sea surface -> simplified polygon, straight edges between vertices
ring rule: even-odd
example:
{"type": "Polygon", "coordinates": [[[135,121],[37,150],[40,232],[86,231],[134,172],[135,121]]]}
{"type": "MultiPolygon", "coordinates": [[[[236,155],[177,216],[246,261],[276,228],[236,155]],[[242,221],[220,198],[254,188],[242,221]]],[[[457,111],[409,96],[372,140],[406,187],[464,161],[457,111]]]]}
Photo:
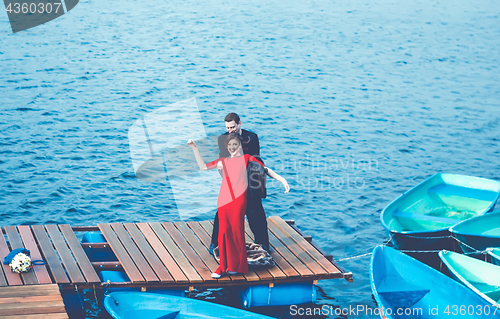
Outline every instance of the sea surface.
{"type": "MultiPolygon", "coordinates": [[[[243,127],[259,134],[262,155],[267,165],[287,179],[292,190],[286,195],[279,183],[270,183],[264,205],[267,215],[295,220],[296,225],[354,276],[353,284],[342,280],[319,281],[317,307],[376,307],[369,284],[369,252],[388,239],[379,220],[381,210],[397,196],[439,171],[500,180],[500,6],[493,0],[396,1],[392,0],[318,1],[223,1],[82,0],[74,9],[57,19],[32,29],[12,34],[5,10],[0,12],[0,226],[63,223],[89,225],[105,222],[181,221],[169,181],[143,182],[134,175],[127,132],[135,121],[169,104],[195,98],[207,136],[224,133],[224,117],[229,111],[241,114],[243,127]],[[367,254],[357,259],[341,259],[367,254]]],[[[224,290],[194,291],[193,297],[234,305],[231,294],[224,290]]],[[[92,301],[93,294],[86,293],[87,318],[108,318],[92,301]]],[[[285,308],[257,309],[258,313],[294,318],[285,308]]],[[[376,318],[362,313],[355,315],[321,315],[316,318],[376,318]]],[[[181,127],[187,132],[195,129],[195,121],[187,117],[181,127]]],[[[209,202],[206,209],[215,209],[215,202],[209,202]]]]}

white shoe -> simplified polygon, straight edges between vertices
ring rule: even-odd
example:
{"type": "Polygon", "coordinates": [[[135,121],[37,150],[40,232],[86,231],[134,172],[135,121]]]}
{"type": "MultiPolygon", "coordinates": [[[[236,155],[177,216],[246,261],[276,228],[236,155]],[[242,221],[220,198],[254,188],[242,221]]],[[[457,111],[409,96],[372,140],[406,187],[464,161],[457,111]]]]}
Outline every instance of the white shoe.
{"type": "Polygon", "coordinates": [[[221,278],[221,275],[214,272],[214,273],[211,274],[211,277],[217,279],[221,278]]]}

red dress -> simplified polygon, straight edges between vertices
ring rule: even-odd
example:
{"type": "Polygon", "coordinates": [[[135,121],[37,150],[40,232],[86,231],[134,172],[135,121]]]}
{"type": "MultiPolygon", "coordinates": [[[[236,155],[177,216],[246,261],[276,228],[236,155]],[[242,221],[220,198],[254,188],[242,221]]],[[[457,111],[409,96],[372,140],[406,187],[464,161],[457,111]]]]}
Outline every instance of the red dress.
{"type": "Polygon", "coordinates": [[[229,158],[220,158],[207,164],[207,169],[211,169],[216,167],[218,162],[222,160],[223,168],[223,178],[217,202],[219,221],[219,234],[218,239],[220,263],[216,273],[221,274],[227,270],[242,273],[248,273],[248,266],[245,242],[244,221],[246,206],[247,177],[246,168],[248,161],[254,161],[262,164],[251,155],[245,154],[246,155],[229,158]]]}

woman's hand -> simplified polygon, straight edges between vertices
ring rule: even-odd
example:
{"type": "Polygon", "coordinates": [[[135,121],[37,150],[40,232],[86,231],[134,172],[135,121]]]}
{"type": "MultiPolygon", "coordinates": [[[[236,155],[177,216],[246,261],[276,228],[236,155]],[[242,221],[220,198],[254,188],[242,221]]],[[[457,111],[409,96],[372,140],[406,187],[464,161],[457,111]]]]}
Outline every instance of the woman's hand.
{"type": "Polygon", "coordinates": [[[189,146],[193,149],[197,148],[197,146],[195,142],[191,139],[189,139],[187,143],[188,145],[189,146]]]}
{"type": "Polygon", "coordinates": [[[283,177],[283,179],[282,183],[285,188],[285,193],[288,193],[290,189],[290,187],[285,179],[283,177]]]}
{"type": "Polygon", "coordinates": [[[189,139],[187,143],[192,149],[198,165],[201,171],[202,170],[207,170],[207,167],[201,156],[196,144],[192,139],[189,139]]]}

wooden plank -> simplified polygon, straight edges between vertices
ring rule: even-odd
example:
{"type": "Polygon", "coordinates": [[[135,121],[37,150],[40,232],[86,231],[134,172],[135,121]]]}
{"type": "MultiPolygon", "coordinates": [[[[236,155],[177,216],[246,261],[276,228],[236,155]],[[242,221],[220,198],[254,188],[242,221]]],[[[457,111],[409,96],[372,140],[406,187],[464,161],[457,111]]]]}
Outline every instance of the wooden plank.
{"type": "Polygon", "coordinates": [[[3,318],[29,319],[48,318],[54,319],[61,318],[68,318],[65,309],[64,303],[57,284],[44,284],[46,285],[28,286],[18,286],[6,287],[0,290],[0,316],[3,318]]]}
{"type": "Polygon", "coordinates": [[[49,285],[25,286],[13,286],[7,287],[0,289],[0,298],[18,297],[37,296],[60,294],[59,289],[57,284],[51,284],[49,285]]]}
{"type": "Polygon", "coordinates": [[[0,290],[0,293],[4,291],[14,292],[17,291],[25,291],[42,290],[46,290],[59,291],[59,286],[56,284],[45,284],[43,285],[39,285],[34,288],[35,287],[27,286],[22,286],[10,287],[4,288],[0,290]]]}
{"type": "Polygon", "coordinates": [[[182,235],[178,231],[172,223],[163,222],[161,224],[171,237],[179,248],[180,248],[191,264],[196,270],[200,276],[204,281],[215,281],[215,279],[211,277],[211,273],[210,271],[196,253],[186,241],[182,235]]]}
{"type": "Polygon", "coordinates": [[[0,316],[13,315],[41,314],[52,313],[64,313],[65,309],[63,301],[53,301],[49,302],[35,303],[30,303],[8,304],[0,305],[0,316]]]}
{"type": "MultiPolygon", "coordinates": [[[[263,280],[284,279],[288,278],[287,277],[277,266],[271,268],[263,269],[256,270],[257,275],[263,280]]],[[[245,231],[245,237],[247,242],[252,242],[254,241],[245,231]]]]}
{"type": "MultiPolygon", "coordinates": [[[[8,285],[4,272],[4,268],[2,267],[0,267],[0,287],[4,287],[8,286],[8,285]]],[[[1,260],[0,260],[1,263],[3,261],[1,260]]],[[[3,237],[3,234],[2,235],[3,237]]]]}
{"type": "Polygon", "coordinates": [[[45,226],[47,233],[48,233],[65,269],[72,283],[87,283],[71,252],[63,237],[58,228],[57,225],[51,224],[53,225],[47,225],[45,226]]]}
{"type": "MultiPolygon", "coordinates": [[[[288,277],[297,277],[301,275],[291,266],[289,262],[280,255],[276,250],[273,245],[273,242],[271,242],[271,239],[275,239],[272,233],[269,234],[270,246],[270,254],[271,256],[274,260],[278,268],[288,277]]],[[[250,229],[248,222],[245,222],[245,229],[247,234],[253,238],[253,234],[250,229]]]]}
{"type": "Polygon", "coordinates": [[[10,303],[6,303],[0,304],[0,315],[4,310],[11,309],[16,309],[32,310],[32,312],[31,311],[27,312],[19,312],[20,314],[25,313],[31,313],[31,314],[38,313],[44,313],[39,311],[35,308],[42,309],[46,307],[61,306],[65,307],[64,306],[64,304],[62,300],[56,300],[58,301],[53,301],[31,302],[24,302],[10,303]]]}
{"type": "Polygon", "coordinates": [[[202,228],[199,222],[193,221],[189,221],[191,222],[187,222],[187,226],[194,232],[199,239],[201,243],[205,246],[207,250],[209,249],[211,242],[211,236],[206,232],[204,228],[202,228]]]}
{"type": "MultiPolygon", "coordinates": [[[[55,291],[33,289],[29,291],[21,291],[7,292],[1,291],[0,294],[0,300],[7,298],[17,298],[26,297],[45,296],[50,295],[59,294],[59,290],[55,291]]],[[[26,286],[30,287],[34,287],[31,285],[26,285],[26,286]]],[[[9,286],[12,287],[20,287],[18,286],[9,286]]]]}
{"type": "MultiPolygon", "coordinates": [[[[4,228],[10,244],[12,250],[19,248],[25,248],[22,242],[22,240],[15,226],[6,226],[4,228]]],[[[26,285],[38,284],[37,278],[36,277],[33,271],[27,271],[29,272],[22,273],[20,274],[23,281],[26,285]]]]}
{"type": "Polygon", "coordinates": [[[109,246],[110,245],[106,242],[101,242],[99,243],[81,243],[80,246],[85,249],[100,248],[105,248],[109,246]]]}
{"type": "Polygon", "coordinates": [[[41,251],[44,256],[44,259],[47,263],[49,269],[55,282],[60,284],[69,283],[71,282],[69,280],[58,256],[43,226],[41,225],[33,225],[32,229],[38,243],[41,251]]]}
{"type": "Polygon", "coordinates": [[[151,247],[139,230],[136,225],[132,223],[124,223],[124,226],[132,238],[138,248],[142,253],[149,264],[160,281],[165,282],[172,282],[173,280],[171,276],[165,267],[151,247]]]}
{"type": "Polygon", "coordinates": [[[130,237],[130,236],[121,223],[112,223],[111,226],[115,232],[121,242],[134,262],[144,278],[148,282],[156,282],[160,280],[158,278],[151,267],[144,257],[141,252],[130,237]]]}
{"type": "Polygon", "coordinates": [[[311,276],[315,275],[292,253],[291,254],[290,250],[270,231],[269,236],[270,245],[272,245],[275,251],[280,255],[298,272],[300,276],[305,277],[311,276]]]}
{"type": "Polygon", "coordinates": [[[66,312],[63,313],[56,313],[44,314],[24,315],[3,316],[2,315],[2,319],[67,319],[69,318],[66,312]]]}
{"type": "Polygon", "coordinates": [[[151,246],[156,254],[160,259],[171,275],[176,282],[188,282],[187,278],[172,257],[163,245],[150,227],[147,223],[137,223],[137,226],[145,237],[148,242],[151,246]]]}
{"type": "Polygon", "coordinates": [[[321,276],[327,275],[329,273],[324,269],[300,246],[296,242],[289,234],[285,232],[280,228],[271,220],[268,224],[268,228],[283,244],[285,246],[311,271],[316,275],[321,276]]]}
{"type": "Polygon", "coordinates": [[[274,217],[270,217],[270,221],[274,223],[291,236],[304,250],[308,252],[310,256],[314,258],[325,270],[331,274],[337,274],[342,272],[327,259],[309,242],[303,237],[294,230],[291,226],[287,224],[284,220],[277,216],[272,216],[274,217]]]}
{"type": "Polygon", "coordinates": [[[12,272],[9,266],[10,265],[4,265],[3,262],[4,258],[10,253],[10,249],[8,247],[4,236],[0,228],[0,256],[4,256],[0,260],[2,271],[2,278],[4,274],[8,284],[9,285],[11,286],[16,285],[22,285],[22,281],[20,276],[16,273],[12,272]]]}
{"type": "MultiPolygon", "coordinates": [[[[186,240],[199,256],[204,263],[210,270],[212,273],[215,272],[219,265],[212,255],[209,252],[206,247],[201,243],[199,238],[194,234],[184,222],[178,222],[174,224],[186,240]]],[[[223,282],[231,281],[230,277],[224,276],[217,280],[223,282]]]]}
{"type": "MultiPolygon", "coordinates": [[[[212,234],[213,226],[212,222],[208,221],[203,221],[205,222],[200,222],[200,226],[201,224],[202,226],[208,234],[212,234]]],[[[246,281],[246,278],[241,274],[236,274],[234,275],[229,275],[230,279],[234,281],[246,281]]]]}
{"type": "Polygon", "coordinates": [[[156,222],[150,224],[150,226],[164,246],[168,251],[171,255],[177,264],[184,273],[190,282],[194,283],[198,283],[203,281],[202,279],[195,269],[190,263],[184,254],[174,242],[168,233],[163,228],[160,223],[156,222]]]}
{"type": "MultiPolygon", "coordinates": [[[[26,248],[30,250],[30,256],[32,260],[43,260],[37,244],[34,238],[29,226],[18,226],[18,230],[20,234],[26,248]]],[[[34,271],[38,281],[38,283],[43,284],[48,284],[52,283],[52,279],[51,279],[47,269],[46,265],[33,265],[33,271],[34,271]]]]}
{"type": "Polygon", "coordinates": [[[285,221],[295,232],[299,234],[303,237],[319,252],[328,260],[338,269],[340,270],[343,275],[345,271],[339,267],[339,265],[334,262],[333,261],[333,255],[329,254],[327,254],[313,242],[313,240],[312,236],[308,236],[303,233],[295,224],[293,221],[285,220],[285,221]]]}
{"type": "Polygon", "coordinates": [[[54,301],[61,301],[63,300],[61,294],[56,294],[58,295],[48,295],[34,296],[18,297],[0,298],[0,304],[11,303],[35,302],[54,301]]]}
{"type": "MultiPolygon", "coordinates": [[[[268,269],[268,270],[273,276],[273,277],[281,279],[285,279],[289,277],[295,277],[299,276],[298,272],[297,272],[290,266],[288,262],[281,257],[276,251],[272,249],[272,245],[268,248],[270,249],[269,253],[275,262],[276,266],[268,269]]],[[[251,241],[254,241],[254,236],[249,226],[248,222],[245,222],[245,226],[246,236],[250,237],[251,241]]]]}
{"type": "Polygon", "coordinates": [[[130,280],[133,282],[145,282],[145,281],[140,272],[116,235],[109,224],[98,224],[98,226],[106,240],[122,266],[130,280]]]}
{"type": "Polygon", "coordinates": [[[100,280],[86,253],[85,252],[73,231],[70,225],[64,224],[58,226],[65,239],[85,278],[87,282],[92,283],[100,283],[100,280]]]}

